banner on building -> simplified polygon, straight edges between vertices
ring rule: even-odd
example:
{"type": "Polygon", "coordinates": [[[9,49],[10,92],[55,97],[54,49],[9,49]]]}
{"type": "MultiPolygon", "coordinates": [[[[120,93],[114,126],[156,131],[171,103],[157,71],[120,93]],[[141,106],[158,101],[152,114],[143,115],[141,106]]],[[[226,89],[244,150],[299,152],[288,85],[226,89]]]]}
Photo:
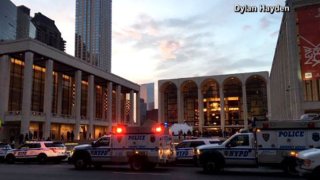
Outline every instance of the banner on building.
{"type": "Polygon", "coordinates": [[[296,8],[298,33],[301,59],[300,58],[301,71],[301,75],[304,80],[320,79],[320,4],[313,5],[302,7],[296,8]]]}

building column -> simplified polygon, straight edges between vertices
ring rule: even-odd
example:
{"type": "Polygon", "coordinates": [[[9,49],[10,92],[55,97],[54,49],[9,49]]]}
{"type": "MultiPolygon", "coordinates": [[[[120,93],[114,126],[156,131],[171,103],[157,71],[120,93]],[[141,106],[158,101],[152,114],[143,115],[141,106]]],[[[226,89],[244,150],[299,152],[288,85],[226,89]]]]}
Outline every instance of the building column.
{"type": "Polygon", "coordinates": [[[202,132],[203,132],[204,119],[203,106],[203,95],[201,89],[202,88],[198,88],[198,107],[199,123],[199,131],[202,132]]]}
{"type": "Polygon", "coordinates": [[[121,123],[121,87],[122,86],[118,85],[116,87],[116,121],[117,123],[121,123]]]}
{"type": "Polygon", "coordinates": [[[136,92],[136,124],[139,126],[141,126],[141,122],[140,111],[140,92],[136,92]]]}
{"type": "Polygon", "coordinates": [[[163,93],[159,87],[158,96],[158,123],[164,122],[168,121],[164,119],[164,106],[163,93]]]}
{"type": "Polygon", "coordinates": [[[180,87],[178,87],[177,90],[177,99],[178,115],[178,123],[182,123],[184,122],[183,111],[183,95],[182,95],[180,87]]]}
{"type": "Polygon", "coordinates": [[[1,101],[0,102],[0,120],[2,124],[4,121],[5,114],[8,110],[9,97],[10,85],[10,66],[11,64],[10,59],[8,55],[4,55],[0,56],[0,97],[1,101]]]}
{"type": "Polygon", "coordinates": [[[223,87],[221,87],[219,88],[220,104],[220,117],[221,129],[224,137],[225,125],[225,118],[224,103],[224,98],[223,87]]]}
{"type": "Polygon", "coordinates": [[[88,96],[87,107],[87,111],[89,122],[88,132],[86,136],[87,139],[92,138],[93,132],[93,123],[95,118],[94,105],[95,107],[94,102],[95,102],[94,99],[95,95],[94,97],[95,88],[94,81],[94,77],[93,75],[89,75],[88,78],[88,96]]]}
{"type": "Polygon", "coordinates": [[[45,81],[44,94],[45,99],[44,102],[45,123],[43,129],[43,136],[46,140],[49,136],[50,137],[51,126],[52,110],[52,98],[53,80],[53,60],[50,59],[46,61],[45,81]]]}
{"type": "Polygon", "coordinates": [[[33,60],[34,54],[31,52],[26,52],[25,55],[24,67],[24,71],[23,78],[24,76],[23,83],[23,89],[22,108],[22,113],[21,128],[20,130],[21,134],[25,134],[24,135],[29,132],[29,128],[31,115],[31,104],[32,96],[33,76],[33,60]]]}
{"type": "Polygon", "coordinates": [[[129,111],[130,121],[129,119],[130,123],[128,124],[133,124],[134,122],[134,92],[132,89],[130,92],[130,113],[129,111]]]}
{"type": "Polygon", "coordinates": [[[242,102],[243,106],[243,112],[244,124],[244,128],[247,129],[248,129],[248,118],[247,103],[246,88],[245,84],[243,85],[242,86],[242,94],[243,98],[242,96],[243,100],[242,102]]]}
{"type": "Polygon", "coordinates": [[[112,124],[112,107],[113,101],[112,94],[113,84],[112,82],[108,82],[108,86],[107,97],[108,98],[107,101],[107,121],[109,125],[109,132],[111,132],[112,128],[111,130],[112,124]]]}
{"type": "Polygon", "coordinates": [[[75,73],[75,123],[74,136],[76,140],[79,140],[80,138],[80,130],[81,112],[81,87],[82,75],[82,71],[78,70],[75,73]]]}
{"type": "Polygon", "coordinates": [[[58,73],[58,78],[57,87],[58,91],[57,96],[58,100],[57,98],[57,115],[60,116],[61,116],[62,107],[63,89],[63,75],[62,73],[58,73]]]}

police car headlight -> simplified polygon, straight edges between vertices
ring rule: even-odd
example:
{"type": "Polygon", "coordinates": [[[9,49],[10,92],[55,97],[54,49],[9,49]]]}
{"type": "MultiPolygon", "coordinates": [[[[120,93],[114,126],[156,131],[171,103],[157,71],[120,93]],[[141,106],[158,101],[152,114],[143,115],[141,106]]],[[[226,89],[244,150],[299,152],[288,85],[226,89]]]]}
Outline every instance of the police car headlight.
{"type": "Polygon", "coordinates": [[[201,150],[200,149],[196,149],[196,153],[195,151],[196,155],[200,155],[201,154],[201,150]]]}

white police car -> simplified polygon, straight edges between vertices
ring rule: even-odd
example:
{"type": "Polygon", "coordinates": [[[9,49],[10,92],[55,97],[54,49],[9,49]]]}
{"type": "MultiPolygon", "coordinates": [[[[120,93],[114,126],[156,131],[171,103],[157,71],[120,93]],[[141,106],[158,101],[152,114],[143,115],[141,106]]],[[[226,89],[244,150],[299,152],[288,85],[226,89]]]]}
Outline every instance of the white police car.
{"type": "Polygon", "coordinates": [[[4,158],[7,152],[8,151],[12,149],[10,145],[6,143],[1,143],[0,141],[0,161],[4,160],[4,158]]]}
{"type": "Polygon", "coordinates": [[[44,163],[48,161],[60,162],[62,160],[67,158],[66,149],[65,145],[64,144],[60,142],[48,141],[29,141],[24,144],[18,148],[7,151],[5,158],[6,162],[10,164],[15,162],[16,161],[36,161],[40,163],[44,163]]]}
{"type": "Polygon", "coordinates": [[[197,147],[201,145],[212,144],[218,144],[223,142],[224,140],[221,138],[197,138],[199,139],[194,139],[184,140],[176,146],[176,162],[179,163],[192,163],[196,164],[197,162],[196,157],[197,157],[195,152],[196,148],[197,147]]]}

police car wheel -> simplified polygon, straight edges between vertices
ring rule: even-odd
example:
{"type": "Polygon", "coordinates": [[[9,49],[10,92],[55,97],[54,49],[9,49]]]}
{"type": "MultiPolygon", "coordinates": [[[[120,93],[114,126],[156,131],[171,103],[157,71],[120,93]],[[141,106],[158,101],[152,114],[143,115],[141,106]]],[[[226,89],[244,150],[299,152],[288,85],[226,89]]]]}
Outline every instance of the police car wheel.
{"type": "Polygon", "coordinates": [[[77,170],[87,169],[85,168],[87,168],[87,163],[84,158],[76,158],[74,162],[74,165],[77,170]]]}
{"type": "Polygon", "coordinates": [[[9,164],[13,164],[15,161],[15,157],[11,154],[9,154],[6,158],[6,162],[9,164]]]}
{"type": "Polygon", "coordinates": [[[141,159],[142,158],[133,158],[130,163],[130,168],[135,171],[141,171],[143,168],[143,163],[141,159]]]}
{"type": "Polygon", "coordinates": [[[219,169],[215,160],[210,160],[206,161],[203,165],[203,171],[207,173],[210,173],[218,171],[219,169]]]}
{"type": "Polygon", "coordinates": [[[38,162],[42,164],[46,162],[47,158],[48,157],[44,154],[39,154],[37,158],[38,162]]]}

